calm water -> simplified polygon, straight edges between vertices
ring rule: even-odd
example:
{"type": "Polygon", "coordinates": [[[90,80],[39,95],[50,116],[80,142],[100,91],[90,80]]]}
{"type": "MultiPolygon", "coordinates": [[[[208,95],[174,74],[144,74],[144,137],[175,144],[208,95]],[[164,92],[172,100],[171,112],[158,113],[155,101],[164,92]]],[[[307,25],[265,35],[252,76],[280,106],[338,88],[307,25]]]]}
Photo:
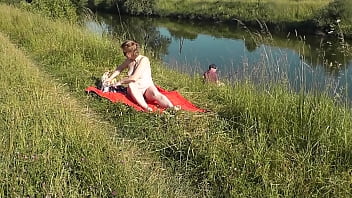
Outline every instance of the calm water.
{"type": "Polygon", "coordinates": [[[233,80],[250,79],[258,83],[285,79],[294,89],[319,90],[327,90],[335,97],[340,98],[347,93],[348,98],[352,98],[351,76],[352,72],[352,56],[346,53],[339,39],[299,36],[295,34],[288,34],[284,35],[259,33],[255,31],[250,31],[233,24],[222,24],[202,22],[195,22],[165,19],[158,19],[131,17],[121,17],[109,15],[98,15],[97,20],[88,20],[86,24],[88,28],[99,34],[113,34],[124,35],[128,38],[135,39],[154,52],[154,56],[162,60],[170,67],[179,71],[191,74],[202,74],[212,62],[217,65],[222,80],[233,80]]]}

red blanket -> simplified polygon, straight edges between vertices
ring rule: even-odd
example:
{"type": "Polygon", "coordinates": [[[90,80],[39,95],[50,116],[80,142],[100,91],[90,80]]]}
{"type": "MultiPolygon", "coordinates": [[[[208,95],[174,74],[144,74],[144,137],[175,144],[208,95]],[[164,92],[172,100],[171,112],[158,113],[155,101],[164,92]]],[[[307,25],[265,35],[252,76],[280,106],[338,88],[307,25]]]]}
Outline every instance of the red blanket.
{"type": "MultiPolygon", "coordinates": [[[[141,107],[136,103],[128,96],[125,93],[121,92],[103,92],[99,89],[95,87],[92,86],[87,88],[86,89],[87,92],[93,92],[100,96],[108,99],[112,102],[121,102],[129,106],[130,106],[139,111],[143,111],[143,108],[141,107]]],[[[181,106],[181,109],[184,110],[194,112],[205,112],[205,110],[199,108],[194,105],[189,101],[182,96],[179,92],[175,91],[168,91],[161,88],[157,86],[158,90],[168,98],[175,106],[177,105],[181,106]]],[[[161,111],[161,112],[165,110],[164,108],[160,108],[155,102],[148,102],[148,104],[153,110],[154,111],[161,111]]]]}

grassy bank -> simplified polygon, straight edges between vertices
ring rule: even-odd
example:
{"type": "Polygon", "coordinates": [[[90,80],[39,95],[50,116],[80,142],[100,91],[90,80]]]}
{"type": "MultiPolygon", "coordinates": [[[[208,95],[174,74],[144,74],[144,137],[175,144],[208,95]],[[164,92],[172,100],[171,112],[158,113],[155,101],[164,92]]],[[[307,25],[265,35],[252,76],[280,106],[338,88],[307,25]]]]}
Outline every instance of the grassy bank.
{"type": "MultiPolygon", "coordinates": [[[[296,94],[280,85],[265,84],[261,87],[253,86],[249,81],[236,83],[232,86],[218,87],[203,85],[201,80],[166,70],[163,65],[152,59],[153,73],[156,83],[168,89],[176,88],[186,97],[199,106],[213,111],[206,114],[196,114],[184,112],[173,114],[149,114],[137,112],[121,104],[111,104],[105,100],[85,94],[84,89],[88,86],[93,85],[104,71],[111,68],[123,59],[122,54],[118,46],[120,41],[94,36],[75,25],[71,25],[61,22],[53,22],[8,6],[0,5],[0,31],[6,35],[28,55],[40,69],[48,74],[45,79],[53,80],[63,86],[55,91],[49,91],[55,96],[46,100],[52,105],[37,105],[38,119],[44,119],[42,126],[50,126],[49,121],[61,123],[53,125],[60,131],[67,128],[77,137],[65,136],[65,141],[74,141],[81,146],[63,153],[77,156],[65,161],[78,163],[82,153],[87,153],[90,163],[79,166],[72,183],[87,183],[86,194],[109,196],[100,190],[90,189],[89,186],[99,184],[107,188],[113,186],[117,188],[122,184],[131,185],[127,195],[137,197],[156,197],[154,190],[158,183],[167,196],[182,192],[187,197],[303,197],[349,197],[352,193],[350,186],[352,179],[351,173],[352,159],[351,146],[352,121],[350,108],[339,105],[324,95],[296,94]],[[46,113],[59,104],[68,106],[69,102],[62,102],[68,95],[78,103],[77,108],[84,107],[94,111],[99,120],[104,120],[104,125],[93,122],[75,111],[62,110],[47,119],[46,113]],[[118,165],[119,159],[113,159],[122,145],[129,145],[140,154],[129,155],[130,149],[122,149],[128,157],[143,156],[143,161],[132,159],[127,177],[132,180],[125,179],[124,170],[118,165]],[[164,167],[168,170],[172,170],[170,178],[179,178],[180,182],[173,183],[174,179],[162,180],[170,175],[166,172],[150,180],[156,183],[138,183],[148,179],[159,167],[164,167]],[[141,165],[148,165],[149,160],[162,163],[151,167],[141,165]],[[105,164],[109,167],[100,176],[99,171],[105,164]],[[106,125],[117,128],[107,133],[106,125]],[[99,161],[100,166],[91,164],[100,159],[108,159],[99,161]],[[61,121],[62,114],[71,116],[61,121]],[[106,136],[97,136],[98,130],[106,136]],[[79,129],[69,129],[72,127],[83,126],[79,129]],[[104,145],[109,148],[101,152],[104,145]],[[91,180],[85,179],[85,173],[91,180]],[[182,188],[184,183],[189,188],[182,188]]],[[[5,94],[8,108],[11,101],[21,101],[25,107],[45,90],[38,88],[38,92],[23,92],[15,98],[11,98],[14,90],[8,89],[12,94],[5,94]],[[23,95],[30,98],[24,101],[23,95]]],[[[45,180],[27,172],[28,168],[36,167],[31,163],[21,170],[28,174],[29,182],[36,178],[39,184],[45,180]]],[[[2,149],[7,160],[12,159],[15,151],[2,149]]],[[[23,122],[22,134],[31,129],[29,122],[23,122]]],[[[21,176],[22,173],[9,168],[7,175],[21,176]]],[[[16,52],[7,52],[3,57],[17,57],[10,60],[19,59],[16,52]]],[[[64,142],[61,137],[51,136],[51,141],[64,142]]],[[[42,77],[30,90],[42,86],[42,77]]],[[[12,85],[12,78],[6,76],[7,87],[12,85]]],[[[27,191],[38,188],[25,185],[23,189],[27,191]]],[[[8,64],[18,67],[25,67],[25,63],[8,64]]],[[[39,163],[46,170],[51,170],[45,163],[39,163]]],[[[42,149],[51,148],[49,143],[42,145],[42,149]]],[[[12,131],[17,131],[16,126],[22,126],[15,122],[12,131]]],[[[50,157],[59,158],[60,154],[53,153],[50,157]]],[[[4,46],[12,46],[7,42],[3,41],[4,46]]],[[[15,138],[24,144],[23,138],[15,138]]],[[[29,72],[14,72],[23,75],[29,72]]],[[[31,137],[36,140],[42,136],[31,137]]],[[[0,183],[7,185],[6,180],[0,183]]],[[[6,128],[9,124],[0,126],[6,128]]]]}
{"type": "Polygon", "coordinates": [[[282,0],[278,1],[268,0],[254,0],[246,1],[242,0],[232,1],[223,1],[209,0],[205,1],[191,0],[181,1],[177,0],[169,1],[157,0],[156,5],[156,9],[158,13],[167,15],[171,13],[180,15],[191,16],[191,15],[209,18],[217,18],[221,20],[229,20],[233,18],[245,21],[254,21],[258,19],[267,22],[273,22],[277,23],[284,22],[297,22],[311,19],[317,11],[327,5],[332,0],[308,1],[296,1],[282,0]]]}
{"type": "Polygon", "coordinates": [[[230,1],[218,1],[212,0],[202,1],[194,0],[178,1],[180,0],[168,1],[156,0],[155,7],[155,12],[163,16],[176,16],[196,20],[207,20],[222,21],[243,24],[248,27],[255,29],[263,29],[268,28],[272,32],[276,31],[283,32],[292,32],[296,30],[302,34],[314,34],[318,29],[312,20],[318,12],[328,4],[332,0],[312,1],[296,1],[282,0],[278,1],[268,0],[254,0],[246,1],[242,0],[230,1]]]}
{"type": "Polygon", "coordinates": [[[310,0],[241,0],[226,1],[208,0],[203,1],[195,0],[172,0],[168,1],[160,0],[141,1],[137,0],[120,1],[109,1],[93,0],[85,5],[94,11],[109,12],[116,14],[123,14],[166,17],[183,18],[192,20],[196,22],[203,21],[225,22],[235,24],[244,24],[248,27],[255,29],[263,29],[267,26],[271,32],[277,32],[292,33],[296,31],[302,35],[323,35],[337,36],[343,32],[345,37],[352,38],[352,11],[352,3],[348,0],[320,0],[316,1],[310,0]]]}

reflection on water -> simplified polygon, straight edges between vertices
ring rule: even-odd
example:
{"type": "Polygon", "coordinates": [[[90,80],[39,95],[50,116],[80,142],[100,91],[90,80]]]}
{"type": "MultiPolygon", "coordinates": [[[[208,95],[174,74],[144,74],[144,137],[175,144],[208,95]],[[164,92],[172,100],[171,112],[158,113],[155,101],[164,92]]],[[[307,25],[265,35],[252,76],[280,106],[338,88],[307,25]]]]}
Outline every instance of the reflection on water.
{"type": "Polygon", "coordinates": [[[351,75],[352,57],[350,52],[346,52],[347,48],[336,39],[330,39],[318,37],[306,37],[293,34],[283,35],[276,35],[263,32],[250,31],[232,24],[214,24],[203,22],[193,23],[189,21],[175,21],[168,19],[158,19],[131,17],[121,17],[109,15],[99,15],[98,21],[87,21],[87,27],[98,34],[106,33],[123,35],[127,38],[137,40],[152,52],[156,58],[163,60],[169,67],[191,74],[202,74],[207,68],[209,64],[215,63],[219,68],[222,80],[245,79],[249,78],[258,83],[275,80],[285,80],[295,89],[319,90],[326,89],[335,96],[339,93],[343,95],[348,91],[349,98],[352,98],[351,75]]]}

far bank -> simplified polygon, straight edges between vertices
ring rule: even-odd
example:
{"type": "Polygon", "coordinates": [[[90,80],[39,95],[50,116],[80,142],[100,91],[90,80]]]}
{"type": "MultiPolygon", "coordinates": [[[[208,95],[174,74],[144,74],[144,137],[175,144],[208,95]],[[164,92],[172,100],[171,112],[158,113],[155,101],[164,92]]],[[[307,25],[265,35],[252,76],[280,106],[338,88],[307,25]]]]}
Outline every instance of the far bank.
{"type": "Polygon", "coordinates": [[[101,3],[100,0],[93,0],[86,6],[93,11],[102,11],[117,14],[126,14],[138,16],[182,18],[194,21],[212,21],[218,23],[232,23],[243,26],[273,32],[279,31],[288,32],[292,32],[304,35],[337,36],[352,39],[352,3],[347,0],[324,0],[314,1],[310,0],[302,1],[296,1],[282,0],[278,1],[268,0],[255,0],[245,1],[241,0],[231,1],[224,1],[206,0],[201,2],[193,0],[182,1],[176,0],[165,1],[161,0],[139,1],[134,0],[126,1],[117,1],[117,3],[101,3]]]}

